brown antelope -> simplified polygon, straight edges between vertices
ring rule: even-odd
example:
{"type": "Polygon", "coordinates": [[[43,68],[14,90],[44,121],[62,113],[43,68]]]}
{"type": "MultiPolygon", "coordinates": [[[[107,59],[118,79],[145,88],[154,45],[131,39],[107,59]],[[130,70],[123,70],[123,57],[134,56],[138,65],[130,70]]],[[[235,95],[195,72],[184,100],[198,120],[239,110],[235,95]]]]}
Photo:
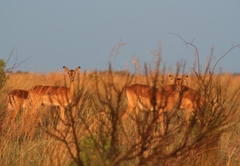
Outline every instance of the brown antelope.
{"type": "Polygon", "coordinates": [[[136,120],[139,110],[146,110],[150,111],[157,110],[158,116],[157,123],[160,123],[161,127],[161,133],[164,134],[163,117],[163,112],[169,111],[175,108],[185,108],[185,116],[186,126],[190,125],[189,124],[189,119],[192,111],[197,111],[199,104],[203,104],[200,98],[200,94],[194,90],[184,85],[183,84],[184,78],[174,78],[174,84],[169,85],[165,86],[160,89],[155,88],[147,85],[135,84],[128,86],[125,88],[128,104],[128,108],[122,118],[124,122],[133,110],[135,110],[135,115],[133,116],[133,120],[136,120]]]}
{"type": "Polygon", "coordinates": [[[19,89],[15,89],[8,93],[7,98],[7,107],[6,112],[8,112],[12,110],[14,110],[11,116],[10,115],[10,120],[13,125],[14,120],[21,108],[25,108],[29,107],[28,96],[28,91],[26,90],[19,89]]]}
{"type": "Polygon", "coordinates": [[[63,66],[64,69],[67,73],[69,77],[70,81],[70,86],[69,88],[62,86],[58,87],[52,86],[48,86],[38,85],[29,90],[29,96],[31,103],[31,109],[35,111],[37,109],[43,104],[45,105],[56,106],[60,106],[60,117],[63,121],[65,117],[65,107],[67,107],[72,101],[74,94],[74,80],[75,74],[79,71],[80,67],[79,65],[75,70],[69,70],[67,67],[63,66]]]}

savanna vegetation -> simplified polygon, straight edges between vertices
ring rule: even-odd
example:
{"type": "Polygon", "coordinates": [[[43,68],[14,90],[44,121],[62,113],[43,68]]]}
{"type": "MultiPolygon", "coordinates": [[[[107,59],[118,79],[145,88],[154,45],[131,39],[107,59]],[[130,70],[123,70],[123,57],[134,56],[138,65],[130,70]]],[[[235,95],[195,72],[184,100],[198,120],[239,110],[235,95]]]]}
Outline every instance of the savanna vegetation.
{"type": "Polygon", "coordinates": [[[61,127],[57,127],[59,120],[59,107],[42,106],[39,110],[22,109],[16,118],[14,124],[9,124],[11,112],[5,112],[7,103],[6,96],[12,89],[29,89],[36,85],[69,86],[69,80],[64,72],[43,74],[37,73],[18,73],[1,74],[0,109],[1,120],[0,137],[0,165],[107,165],[212,165],[240,165],[240,122],[240,83],[240,76],[229,73],[215,73],[211,66],[211,58],[203,70],[197,66],[189,70],[185,68],[184,62],[178,62],[175,73],[169,73],[168,68],[164,64],[159,50],[153,55],[154,63],[141,66],[136,60],[134,72],[114,70],[114,64],[109,63],[109,69],[104,71],[81,71],[75,78],[75,94],[73,102],[65,110],[66,120],[61,127]],[[131,84],[138,83],[150,85],[157,88],[174,83],[167,75],[172,74],[179,76],[187,73],[189,77],[184,81],[184,85],[193,88],[204,98],[204,104],[198,106],[198,110],[191,115],[188,130],[184,130],[184,109],[174,109],[164,113],[164,122],[166,130],[164,135],[158,134],[158,130],[155,131],[157,110],[140,112],[135,124],[130,116],[126,121],[122,121],[122,117],[127,107],[127,102],[124,87],[131,84]]]}

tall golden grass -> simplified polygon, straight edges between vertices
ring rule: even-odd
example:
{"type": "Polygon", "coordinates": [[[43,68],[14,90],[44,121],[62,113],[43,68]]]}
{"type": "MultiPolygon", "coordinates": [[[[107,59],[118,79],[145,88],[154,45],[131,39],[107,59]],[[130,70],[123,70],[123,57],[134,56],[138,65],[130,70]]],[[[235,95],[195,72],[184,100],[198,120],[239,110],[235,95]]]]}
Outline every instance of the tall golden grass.
{"type": "MultiPolygon", "coordinates": [[[[240,165],[240,152],[239,148],[240,144],[239,106],[240,94],[240,76],[232,75],[231,73],[218,75],[204,73],[198,78],[194,73],[190,74],[188,80],[184,84],[200,92],[202,96],[206,99],[206,103],[203,108],[198,108],[202,110],[191,117],[192,125],[187,133],[183,132],[184,118],[184,110],[172,110],[165,114],[166,118],[165,122],[168,127],[165,135],[155,135],[151,129],[154,122],[154,117],[151,113],[141,112],[138,118],[136,127],[130,118],[125,122],[121,122],[121,117],[127,109],[127,103],[124,88],[126,86],[135,83],[147,84],[158,87],[173,83],[164,68],[160,69],[158,65],[153,69],[148,66],[143,67],[142,71],[135,74],[126,71],[113,71],[111,64],[107,71],[82,72],[77,75],[75,84],[76,88],[74,101],[66,110],[67,122],[60,128],[56,128],[57,124],[60,121],[57,107],[44,106],[36,111],[34,110],[22,110],[18,115],[15,121],[15,126],[9,125],[10,117],[10,113],[5,113],[6,103],[6,97],[7,93],[14,89],[25,89],[27,90],[36,85],[68,86],[69,82],[66,75],[62,72],[45,74],[33,73],[13,73],[8,75],[8,79],[5,85],[1,90],[1,108],[0,112],[1,118],[0,141],[0,165],[240,165]],[[39,123],[39,117],[42,121],[42,124],[39,123]],[[195,116],[200,117],[200,120],[195,118],[195,116]]],[[[181,74],[180,69],[176,73],[181,74]]]]}

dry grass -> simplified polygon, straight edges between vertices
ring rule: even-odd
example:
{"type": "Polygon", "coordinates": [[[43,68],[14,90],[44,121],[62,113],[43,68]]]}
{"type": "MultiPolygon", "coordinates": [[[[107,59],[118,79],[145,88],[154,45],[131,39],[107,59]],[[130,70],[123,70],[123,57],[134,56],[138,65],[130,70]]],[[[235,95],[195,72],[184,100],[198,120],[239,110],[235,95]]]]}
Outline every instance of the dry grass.
{"type": "Polygon", "coordinates": [[[58,108],[44,106],[36,113],[23,110],[17,117],[15,121],[15,126],[8,125],[9,115],[5,113],[6,103],[6,95],[10,90],[18,88],[28,90],[36,84],[58,86],[68,86],[68,82],[64,73],[51,73],[47,74],[27,73],[10,74],[5,87],[0,91],[1,96],[0,100],[2,104],[0,109],[1,121],[0,140],[1,144],[0,151],[0,165],[127,165],[221,165],[240,165],[239,154],[240,139],[239,112],[240,87],[239,84],[240,76],[234,76],[230,74],[204,76],[203,82],[193,74],[190,75],[188,80],[185,84],[199,91],[207,100],[206,106],[203,111],[205,115],[195,115],[202,116],[201,124],[192,117],[192,125],[189,133],[183,133],[182,125],[183,110],[178,110],[170,112],[166,121],[168,128],[167,134],[163,136],[155,135],[149,130],[151,124],[143,111],[139,117],[138,125],[136,128],[130,118],[127,122],[122,123],[121,117],[126,109],[127,105],[124,88],[128,84],[139,83],[153,85],[157,82],[156,87],[173,83],[165,72],[155,74],[157,70],[149,71],[145,68],[145,72],[133,75],[124,71],[113,71],[110,67],[109,70],[102,72],[83,72],[78,75],[76,81],[75,101],[66,109],[66,113],[68,120],[62,127],[56,129],[56,124],[59,123],[59,117],[58,108]],[[43,125],[40,125],[39,118],[42,119],[43,125]],[[220,99],[214,104],[215,99],[220,99]],[[221,88],[221,93],[217,90],[221,88]],[[213,90],[206,89],[208,87],[213,90]]]}

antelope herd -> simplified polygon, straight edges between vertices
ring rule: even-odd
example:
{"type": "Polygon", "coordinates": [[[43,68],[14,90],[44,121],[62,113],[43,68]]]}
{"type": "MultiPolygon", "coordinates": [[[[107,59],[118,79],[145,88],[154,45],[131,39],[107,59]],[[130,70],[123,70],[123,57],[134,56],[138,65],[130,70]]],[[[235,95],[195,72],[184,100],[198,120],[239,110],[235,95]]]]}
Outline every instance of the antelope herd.
{"type": "Polygon", "coordinates": [[[185,109],[185,127],[187,128],[189,124],[189,119],[192,111],[197,111],[198,107],[203,105],[203,100],[200,96],[200,94],[191,88],[187,87],[188,86],[183,85],[184,78],[174,78],[174,84],[169,85],[161,87],[161,90],[154,87],[148,86],[150,85],[134,84],[126,87],[125,90],[128,103],[128,107],[123,117],[123,121],[125,121],[132,111],[135,111],[132,119],[135,121],[140,110],[153,111],[157,111],[157,123],[160,123],[161,132],[163,135],[165,130],[163,121],[164,115],[163,117],[164,112],[169,111],[175,108],[179,109],[181,108],[185,109]]]}
{"type": "MultiPolygon", "coordinates": [[[[176,77],[175,79],[171,76],[174,80],[174,84],[163,86],[159,89],[152,87],[148,85],[138,84],[133,84],[126,87],[125,88],[126,95],[128,106],[125,112],[122,117],[122,121],[125,122],[131,113],[133,118],[135,122],[140,109],[141,110],[150,111],[157,111],[157,121],[160,125],[160,130],[163,135],[165,130],[164,125],[164,112],[169,111],[176,108],[178,109],[182,108],[185,109],[185,123],[187,127],[189,124],[189,119],[192,112],[197,110],[199,106],[203,105],[203,100],[198,92],[187,86],[183,84],[184,78],[176,77]]],[[[65,72],[67,72],[70,82],[69,88],[62,86],[59,87],[51,86],[36,85],[28,91],[26,90],[16,89],[10,92],[7,97],[7,112],[14,110],[10,118],[12,124],[17,114],[21,108],[33,110],[37,110],[41,105],[58,106],[60,107],[60,117],[63,121],[65,118],[65,107],[69,105],[72,101],[74,94],[74,80],[76,73],[79,71],[80,67],[79,65],[75,70],[69,70],[67,67],[63,66],[65,72]]]]}

